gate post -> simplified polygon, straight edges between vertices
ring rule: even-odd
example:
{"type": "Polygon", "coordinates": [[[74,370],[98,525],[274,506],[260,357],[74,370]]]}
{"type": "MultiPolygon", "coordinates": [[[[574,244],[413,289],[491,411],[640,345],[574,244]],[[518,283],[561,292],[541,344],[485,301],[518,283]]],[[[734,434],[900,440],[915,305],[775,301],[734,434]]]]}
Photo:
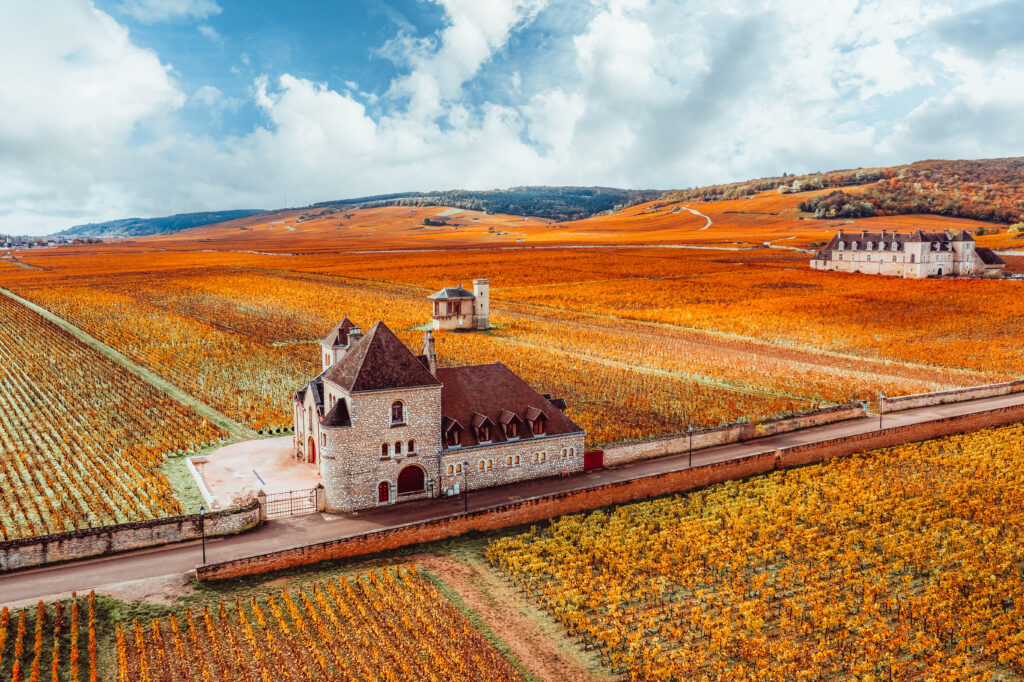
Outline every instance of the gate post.
{"type": "Polygon", "coordinates": [[[321,512],[325,511],[326,507],[326,498],[324,486],[320,482],[315,489],[315,494],[316,498],[315,507],[316,511],[321,512]]]}
{"type": "Polygon", "coordinates": [[[267,515],[266,494],[262,489],[257,492],[256,498],[260,508],[259,521],[262,523],[267,521],[267,515]]]}

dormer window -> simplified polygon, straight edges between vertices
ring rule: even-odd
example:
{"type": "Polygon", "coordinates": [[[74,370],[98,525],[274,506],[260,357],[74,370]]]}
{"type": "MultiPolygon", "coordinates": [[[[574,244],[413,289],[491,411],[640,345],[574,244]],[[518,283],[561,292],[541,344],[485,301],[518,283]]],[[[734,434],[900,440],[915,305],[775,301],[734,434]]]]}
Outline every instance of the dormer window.
{"type": "Polygon", "coordinates": [[[494,425],[490,418],[482,414],[476,413],[473,417],[471,422],[476,440],[480,443],[490,443],[492,440],[493,427],[494,425]]]}
{"type": "Polygon", "coordinates": [[[392,426],[405,424],[405,412],[403,403],[400,401],[395,401],[391,407],[391,424],[392,426]]]}
{"type": "Polygon", "coordinates": [[[461,437],[461,429],[454,427],[450,429],[446,435],[446,444],[450,447],[456,447],[460,445],[461,437]]]}
{"type": "Polygon", "coordinates": [[[511,422],[505,426],[505,432],[506,438],[510,439],[514,439],[518,438],[518,422],[511,422]]]}
{"type": "Polygon", "coordinates": [[[446,447],[457,447],[461,445],[463,426],[457,421],[447,417],[442,417],[442,431],[443,441],[446,447]]]}
{"type": "Polygon", "coordinates": [[[839,241],[838,244],[838,250],[843,250],[845,249],[845,245],[844,241],[839,241]]]}
{"type": "Polygon", "coordinates": [[[858,248],[858,242],[854,241],[852,244],[852,248],[853,250],[857,250],[858,248]]]}
{"type": "Polygon", "coordinates": [[[872,250],[873,246],[873,242],[869,241],[868,241],[866,245],[866,249],[868,250],[872,250]]]}

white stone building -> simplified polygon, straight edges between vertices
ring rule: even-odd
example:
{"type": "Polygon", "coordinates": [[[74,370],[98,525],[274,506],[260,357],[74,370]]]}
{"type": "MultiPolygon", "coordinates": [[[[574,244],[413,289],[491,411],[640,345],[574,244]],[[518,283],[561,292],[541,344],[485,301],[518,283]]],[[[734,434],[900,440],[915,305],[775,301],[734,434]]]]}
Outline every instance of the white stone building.
{"type": "Polygon", "coordinates": [[[455,287],[447,287],[427,297],[433,304],[432,318],[434,330],[469,329],[485,330],[489,328],[489,280],[476,278],[473,282],[473,293],[465,289],[460,284],[455,287]]]}
{"type": "Polygon", "coordinates": [[[585,431],[564,414],[565,402],[538,393],[501,363],[445,368],[437,368],[432,331],[425,334],[423,355],[416,356],[380,321],[365,334],[346,317],[321,341],[323,371],[295,395],[294,413],[296,457],[316,464],[324,489],[327,511],[344,512],[509,483],[582,470],[585,431]]]}
{"type": "Polygon", "coordinates": [[[1005,266],[1004,261],[990,249],[975,246],[973,235],[965,231],[953,236],[946,232],[928,233],[917,230],[909,234],[882,231],[878,233],[865,232],[845,234],[840,230],[825,247],[810,260],[812,269],[887,275],[908,278],[921,278],[937,276],[996,277],[1005,266]]]}

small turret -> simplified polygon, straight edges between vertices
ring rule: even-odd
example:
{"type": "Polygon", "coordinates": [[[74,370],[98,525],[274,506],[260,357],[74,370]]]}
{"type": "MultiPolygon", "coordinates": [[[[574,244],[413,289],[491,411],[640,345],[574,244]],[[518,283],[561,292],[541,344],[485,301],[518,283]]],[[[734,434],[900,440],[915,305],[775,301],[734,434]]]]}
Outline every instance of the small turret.
{"type": "Polygon", "coordinates": [[[485,330],[489,328],[489,279],[473,279],[475,311],[475,328],[481,330],[485,330]]]}

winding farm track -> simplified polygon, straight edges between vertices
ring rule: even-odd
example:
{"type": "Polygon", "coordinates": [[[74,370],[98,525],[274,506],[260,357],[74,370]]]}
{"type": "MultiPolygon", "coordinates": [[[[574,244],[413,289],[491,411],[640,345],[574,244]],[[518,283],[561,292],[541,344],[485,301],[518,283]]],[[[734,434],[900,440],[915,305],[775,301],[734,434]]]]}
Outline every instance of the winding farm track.
{"type": "Polygon", "coordinates": [[[251,439],[259,437],[255,432],[192,396],[150,370],[136,363],[118,351],[64,319],[40,306],[0,286],[0,294],[4,295],[31,310],[129,371],[175,400],[193,409],[212,423],[230,433],[233,438],[242,439],[251,439]]]}

